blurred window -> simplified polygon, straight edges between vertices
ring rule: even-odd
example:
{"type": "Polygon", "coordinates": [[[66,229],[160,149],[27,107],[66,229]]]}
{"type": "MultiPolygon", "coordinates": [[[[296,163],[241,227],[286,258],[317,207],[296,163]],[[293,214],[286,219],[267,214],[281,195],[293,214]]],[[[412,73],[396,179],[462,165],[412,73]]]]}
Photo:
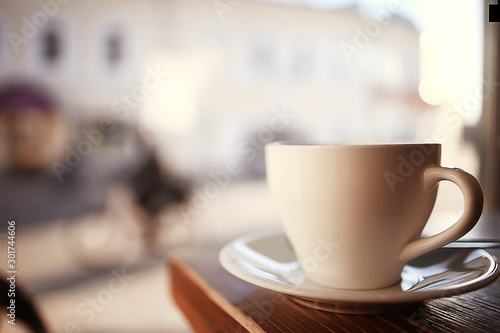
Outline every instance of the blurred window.
{"type": "Polygon", "coordinates": [[[339,47],[344,39],[343,37],[337,37],[332,39],[332,47],[327,54],[329,54],[328,62],[330,67],[330,69],[327,74],[334,84],[338,84],[345,85],[350,78],[350,67],[346,65],[345,59],[339,47]]]}
{"type": "Polygon", "coordinates": [[[251,57],[251,69],[259,76],[272,76],[276,71],[276,67],[274,51],[272,45],[271,41],[267,39],[258,39],[253,45],[251,57]]]}
{"type": "Polygon", "coordinates": [[[107,51],[107,62],[110,67],[115,67],[121,62],[122,58],[122,38],[121,34],[117,31],[113,31],[113,32],[109,34],[106,40],[107,46],[106,45],[107,51]]]}
{"type": "Polygon", "coordinates": [[[43,59],[47,64],[52,65],[58,61],[61,55],[61,39],[59,34],[55,27],[47,29],[43,36],[43,59]]]}
{"type": "Polygon", "coordinates": [[[293,52],[292,58],[291,69],[293,77],[299,80],[304,80],[311,79],[314,73],[314,47],[309,43],[303,41],[295,45],[293,52]]]}
{"type": "Polygon", "coordinates": [[[115,75],[124,73],[126,61],[130,64],[131,50],[127,49],[131,36],[130,32],[124,29],[125,25],[123,22],[109,21],[110,20],[99,23],[96,27],[96,51],[92,53],[98,66],[97,68],[101,74],[104,73],[115,75]]]}

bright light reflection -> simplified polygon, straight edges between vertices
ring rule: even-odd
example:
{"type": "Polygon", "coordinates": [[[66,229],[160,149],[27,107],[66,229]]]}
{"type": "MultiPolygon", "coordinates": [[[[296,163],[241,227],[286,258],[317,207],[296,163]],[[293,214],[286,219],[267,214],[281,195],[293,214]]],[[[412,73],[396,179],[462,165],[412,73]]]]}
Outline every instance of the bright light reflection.
{"type": "Polygon", "coordinates": [[[433,77],[422,80],[419,86],[419,92],[420,96],[425,103],[432,105],[439,105],[443,100],[443,86],[436,78],[433,77]]]}

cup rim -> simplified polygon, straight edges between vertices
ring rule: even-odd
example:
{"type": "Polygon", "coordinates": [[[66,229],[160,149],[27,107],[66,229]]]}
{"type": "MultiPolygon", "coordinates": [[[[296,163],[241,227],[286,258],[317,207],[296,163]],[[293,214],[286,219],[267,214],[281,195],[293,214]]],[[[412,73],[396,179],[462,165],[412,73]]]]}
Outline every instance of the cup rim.
{"type": "Polygon", "coordinates": [[[396,148],[426,146],[441,146],[441,143],[435,142],[425,142],[403,143],[379,143],[357,144],[351,144],[329,143],[320,143],[304,141],[294,140],[284,140],[280,141],[270,142],[266,144],[266,147],[293,147],[297,148],[301,147],[306,148],[371,148],[380,148],[384,147],[391,148],[396,148]]]}

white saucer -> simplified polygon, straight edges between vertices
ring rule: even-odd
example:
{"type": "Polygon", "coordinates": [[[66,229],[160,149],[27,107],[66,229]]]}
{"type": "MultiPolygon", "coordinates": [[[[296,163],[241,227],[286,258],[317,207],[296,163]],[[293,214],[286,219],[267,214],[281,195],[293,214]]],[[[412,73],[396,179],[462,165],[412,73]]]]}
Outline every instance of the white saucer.
{"type": "Polygon", "coordinates": [[[322,310],[345,313],[381,313],[401,309],[401,305],[410,305],[430,299],[445,297],[460,294],[481,288],[494,281],[500,275],[499,264],[495,257],[483,249],[439,249],[411,261],[404,267],[400,283],[387,288],[375,290],[347,290],[324,287],[309,281],[300,266],[282,230],[273,229],[255,232],[239,238],[226,245],[220,252],[219,259],[223,267],[238,278],[263,288],[290,295],[295,302],[322,310]]]}

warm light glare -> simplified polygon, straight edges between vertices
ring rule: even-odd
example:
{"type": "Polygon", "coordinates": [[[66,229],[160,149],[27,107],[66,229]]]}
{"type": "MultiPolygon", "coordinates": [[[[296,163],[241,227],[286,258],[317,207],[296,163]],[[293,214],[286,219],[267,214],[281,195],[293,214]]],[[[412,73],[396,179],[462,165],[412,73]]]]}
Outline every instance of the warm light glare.
{"type": "Polygon", "coordinates": [[[423,52],[427,54],[431,55],[435,52],[436,46],[436,36],[431,30],[427,29],[420,34],[419,40],[419,44],[422,51],[423,52]]]}
{"type": "Polygon", "coordinates": [[[455,2],[454,15],[450,15],[444,22],[441,15],[449,5],[445,2],[439,2],[426,0],[420,3],[426,6],[435,7],[435,11],[431,11],[427,19],[431,22],[420,34],[419,40],[421,63],[421,74],[422,80],[419,87],[419,95],[429,105],[458,106],[466,111],[459,113],[467,125],[474,126],[479,120],[481,116],[481,97],[479,93],[479,102],[477,91],[481,89],[482,81],[482,40],[481,29],[473,29],[472,21],[477,20],[477,26],[482,26],[480,17],[474,9],[475,5],[465,2],[455,2]],[[459,17],[470,17],[470,24],[463,24],[459,17]]]}
{"type": "Polygon", "coordinates": [[[183,133],[193,126],[196,116],[197,102],[196,93],[199,83],[199,79],[187,61],[175,56],[167,57],[160,55],[153,62],[161,64],[161,68],[167,68],[169,75],[161,85],[155,89],[149,91],[148,97],[144,102],[141,112],[140,117],[141,124],[146,128],[156,133],[161,133],[165,132],[174,133],[183,133]]]}
{"type": "Polygon", "coordinates": [[[419,86],[419,94],[423,101],[428,104],[433,105],[437,105],[441,103],[443,99],[443,86],[439,81],[434,78],[428,78],[423,80],[422,80],[419,86]]]}

